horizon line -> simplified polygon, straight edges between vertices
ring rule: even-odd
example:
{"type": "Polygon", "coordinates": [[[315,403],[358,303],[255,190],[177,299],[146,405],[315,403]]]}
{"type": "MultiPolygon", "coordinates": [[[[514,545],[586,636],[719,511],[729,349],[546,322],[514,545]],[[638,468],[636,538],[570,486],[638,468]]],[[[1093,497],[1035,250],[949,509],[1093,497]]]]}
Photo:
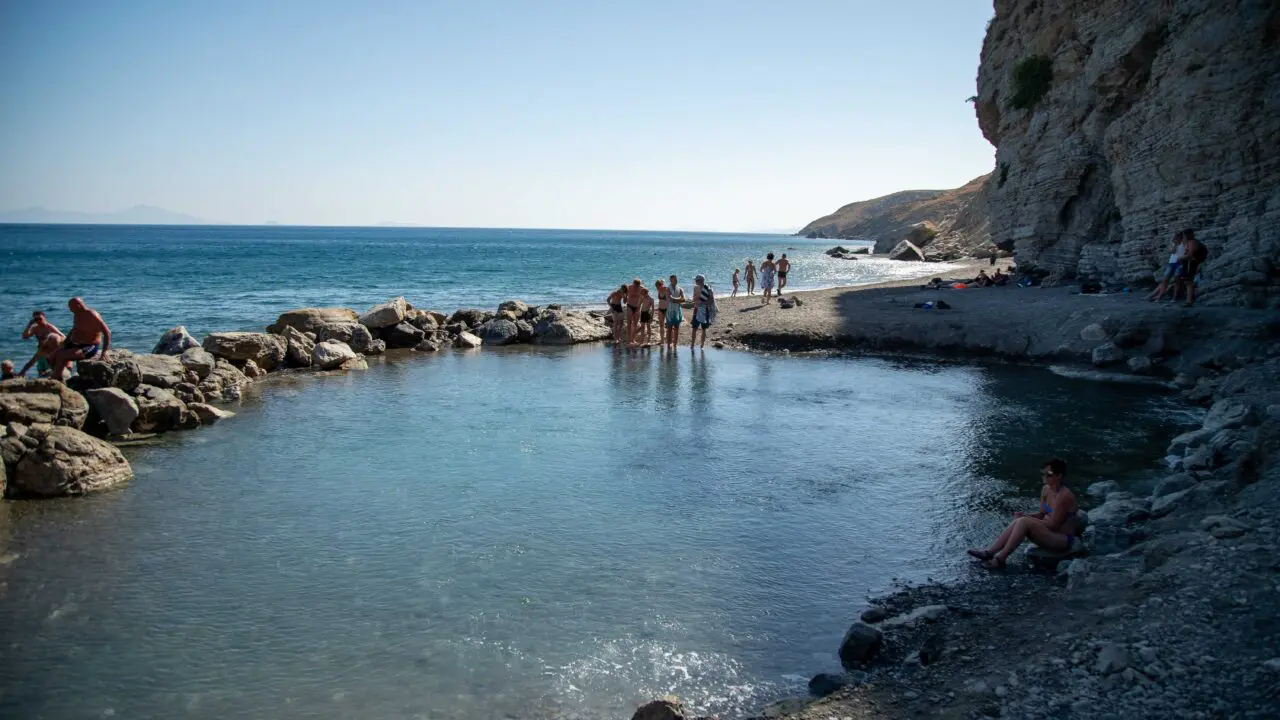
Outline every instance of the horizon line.
{"type": "Polygon", "coordinates": [[[301,228],[347,228],[393,230],[433,229],[438,230],[528,230],[570,232],[609,232],[632,233],[673,232],[709,234],[746,235],[767,235],[785,237],[798,237],[799,228],[793,231],[679,229],[597,228],[539,227],[511,227],[448,225],[422,225],[403,223],[359,224],[311,224],[272,222],[258,223],[233,223],[211,222],[185,223],[66,222],[12,222],[0,221],[0,227],[29,226],[102,227],[167,227],[190,228],[228,227],[301,228]]]}

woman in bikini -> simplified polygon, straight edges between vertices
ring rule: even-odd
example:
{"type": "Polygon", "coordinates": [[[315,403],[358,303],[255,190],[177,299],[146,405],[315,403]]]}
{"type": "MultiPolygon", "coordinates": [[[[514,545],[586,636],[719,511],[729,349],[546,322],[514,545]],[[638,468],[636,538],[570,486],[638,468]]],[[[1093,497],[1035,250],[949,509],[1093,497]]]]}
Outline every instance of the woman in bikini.
{"type": "Polygon", "coordinates": [[[730,297],[736,297],[739,290],[739,279],[740,269],[736,267],[733,272],[732,279],[732,292],[730,297]]]}
{"type": "Polygon", "coordinates": [[[627,287],[626,298],[627,307],[626,320],[626,337],[628,348],[636,347],[639,325],[639,318],[643,296],[643,283],[638,277],[627,287]]]}
{"type": "Polygon", "coordinates": [[[606,298],[609,306],[613,329],[614,344],[621,344],[624,327],[624,317],[623,304],[627,296],[627,285],[623,284],[606,298]]]}
{"type": "Polygon", "coordinates": [[[654,304],[654,300],[647,288],[642,288],[642,299],[640,313],[640,322],[641,332],[643,336],[643,347],[649,347],[652,343],[652,327],[654,304]]]}
{"type": "Polygon", "coordinates": [[[677,349],[679,339],[680,325],[683,321],[683,317],[681,303],[686,301],[683,289],[678,284],[678,280],[676,275],[669,276],[670,284],[667,290],[668,305],[665,317],[666,335],[666,344],[673,350],[677,349]]]}
{"type": "Polygon", "coordinates": [[[1077,515],[1078,507],[1075,495],[1062,484],[1066,471],[1066,461],[1055,458],[1045,463],[1042,472],[1044,483],[1041,494],[1040,511],[1033,514],[1014,512],[1015,519],[987,549],[968,549],[968,554],[982,561],[985,567],[995,569],[1004,567],[1007,558],[1026,539],[1047,550],[1058,552],[1069,552],[1079,534],[1077,515]]]}
{"type": "Polygon", "coordinates": [[[753,294],[756,278],[756,268],[752,260],[748,259],[746,262],[745,271],[745,277],[748,297],[753,294]]]}
{"type": "Polygon", "coordinates": [[[37,345],[36,352],[17,374],[23,376],[34,364],[37,368],[37,375],[42,376],[50,371],[50,361],[54,354],[62,345],[65,341],[65,335],[55,326],[49,323],[43,311],[34,311],[30,322],[21,334],[24,340],[32,337],[36,339],[37,345]]]}

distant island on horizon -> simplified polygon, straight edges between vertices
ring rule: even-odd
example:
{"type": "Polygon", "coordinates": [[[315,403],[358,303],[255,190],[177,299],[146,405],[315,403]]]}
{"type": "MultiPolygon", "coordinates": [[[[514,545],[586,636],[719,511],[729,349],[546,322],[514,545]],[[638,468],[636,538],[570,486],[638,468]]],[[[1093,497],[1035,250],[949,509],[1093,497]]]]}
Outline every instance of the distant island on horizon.
{"type": "Polygon", "coordinates": [[[153,206],[137,205],[130,208],[113,212],[95,213],[72,211],[54,210],[38,206],[8,211],[0,211],[0,223],[15,224],[75,224],[156,225],[199,225],[218,224],[184,213],[176,212],[153,206]]]}

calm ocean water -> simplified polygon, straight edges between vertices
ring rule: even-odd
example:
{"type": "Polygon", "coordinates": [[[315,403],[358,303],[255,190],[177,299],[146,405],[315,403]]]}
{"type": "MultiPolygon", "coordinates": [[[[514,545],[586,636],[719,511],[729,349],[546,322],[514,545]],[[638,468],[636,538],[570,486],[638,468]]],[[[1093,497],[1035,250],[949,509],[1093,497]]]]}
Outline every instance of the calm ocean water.
{"type": "MultiPolygon", "coordinates": [[[[0,504],[0,716],[52,718],[624,718],[651,696],[675,693],[699,711],[737,718],[778,697],[802,692],[808,675],[838,668],[835,647],[869,595],[898,578],[952,577],[974,572],[962,549],[997,532],[1013,504],[1033,502],[1040,460],[1053,453],[1069,459],[1076,488],[1103,477],[1143,483],[1169,435],[1186,420],[1168,398],[1140,388],[1093,384],[1027,368],[736,353],[627,354],[597,345],[572,348],[521,348],[376,358],[369,371],[330,377],[273,376],[243,401],[234,420],[127,451],[138,477],[123,490],[76,499],[0,504]]],[[[201,328],[259,326],[284,307],[333,302],[363,305],[402,292],[425,305],[492,304],[504,297],[584,299],[647,257],[649,275],[669,256],[682,274],[790,243],[808,285],[849,281],[819,274],[818,251],[788,238],[568,233],[544,241],[485,240],[487,231],[439,231],[455,239],[427,241],[416,231],[178,229],[201,236],[177,242],[169,229],[87,231],[79,243],[50,229],[43,245],[27,229],[8,230],[3,280],[6,304],[27,307],[80,291],[112,317],[124,342],[143,349],[174,320],[201,328]],[[48,270],[45,282],[24,268],[33,262],[48,270]],[[280,232],[274,242],[235,236],[280,232]]]]}
{"type": "Polygon", "coordinates": [[[0,356],[26,360],[34,350],[17,337],[33,309],[45,309],[57,326],[70,324],[65,300],[78,294],[103,314],[121,346],[148,353],[164,329],[183,323],[197,337],[214,330],[260,330],[285,309],[313,305],[344,305],[362,309],[400,294],[417,306],[449,312],[460,307],[494,308],[501,301],[515,297],[536,304],[554,302],[603,305],[603,297],[615,286],[638,276],[648,282],[675,273],[687,279],[701,272],[727,295],[732,271],[750,257],[759,265],[766,252],[787,253],[794,263],[789,286],[798,289],[857,284],[936,273],[938,268],[883,260],[833,260],[822,254],[834,241],[781,236],[695,233],[398,228],[209,227],[0,225],[0,329],[0,356]]]}

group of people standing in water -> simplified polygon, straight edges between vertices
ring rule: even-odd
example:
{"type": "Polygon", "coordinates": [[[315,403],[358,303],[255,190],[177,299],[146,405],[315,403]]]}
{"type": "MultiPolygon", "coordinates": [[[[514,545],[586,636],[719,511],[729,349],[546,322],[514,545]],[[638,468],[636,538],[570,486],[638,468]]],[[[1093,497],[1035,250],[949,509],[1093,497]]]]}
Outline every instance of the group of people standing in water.
{"type": "Polygon", "coordinates": [[[656,319],[658,326],[658,345],[675,350],[679,343],[680,327],[684,320],[684,309],[691,309],[691,330],[690,349],[699,346],[698,336],[701,329],[701,347],[705,347],[707,330],[714,322],[717,310],[714,291],[702,274],[695,277],[691,296],[686,294],[676,275],[670,275],[666,283],[662,278],[655,281],[652,294],[638,277],[629,284],[623,284],[607,297],[615,345],[631,348],[653,346],[653,326],[656,319]]]}

